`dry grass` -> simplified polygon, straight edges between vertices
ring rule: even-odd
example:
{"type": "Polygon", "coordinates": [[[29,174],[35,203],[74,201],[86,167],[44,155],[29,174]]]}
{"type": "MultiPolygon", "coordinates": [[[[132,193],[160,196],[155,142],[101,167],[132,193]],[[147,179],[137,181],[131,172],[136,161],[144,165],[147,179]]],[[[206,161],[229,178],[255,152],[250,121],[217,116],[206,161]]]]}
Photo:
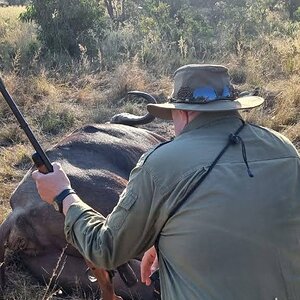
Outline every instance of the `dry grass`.
{"type": "Polygon", "coordinates": [[[297,130],[300,122],[300,81],[298,76],[294,75],[288,80],[275,80],[267,84],[266,85],[262,93],[266,100],[265,106],[262,109],[254,110],[247,115],[251,121],[273,129],[283,133],[295,143],[298,143],[300,134],[299,130],[297,130]]]}
{"type": "MultiPolygon", "coordinates": [[[[5,292],[5,300],[60,300],[64,299],[75,300],[88,300],[97,299],[94,297],[83,297],[81,292],[79,288],[74,290],[73,296],[64,295],[61,290],[56,286],[45,285],[40,283],[28,273],[28,272],[22,265],[21,258],[16,254],[8,253],[6,258],[7,264],[6,272],[7,288],[5,292]]],[[[54,272],[52,276],[55,276],[54,272]]]]}
{"type": "Polygon", "coordinates": [[[31,163],[29,156],[29,149],[23,145],[19,144],[14,146],[8,147],[1,147],[0,154],[0,202],[0,219],[1,223],[10,210],[8,200],[10,195],[15,188],[18,183],[22,178],[29,167],[31,163]]]}
{"type": "Polygon", "coordinates": [[[25,11],[25,7],[19,6],[17,7],[2,7],[0,10],[0,22],[1,34],[2,42],[5,38],[9,37],[16,42],[17,39],[12,39],[13,36],[19,37],[20,36],[27,32],[27,28],[24,28],[23,24],[18,20],[19,14],[25,11]],[[17,35],[16,32],[20,32],[20,35],[17,35]]]}
{"type": "Polygon", "coordinates": [[[25,7],[20,6],[16,7],[10,7],[0,8],[0,57],[2,58],[3,66],[5,69],[13,67],[13,69],[17,72],[21,71],[21,61],[29,59],[34,59],[35,52],[38,51],[38,43],[36,37],[36,28],[34,24],[30,23],[22,23],[18,18],[20,14],[25,11],[25,7]]]}

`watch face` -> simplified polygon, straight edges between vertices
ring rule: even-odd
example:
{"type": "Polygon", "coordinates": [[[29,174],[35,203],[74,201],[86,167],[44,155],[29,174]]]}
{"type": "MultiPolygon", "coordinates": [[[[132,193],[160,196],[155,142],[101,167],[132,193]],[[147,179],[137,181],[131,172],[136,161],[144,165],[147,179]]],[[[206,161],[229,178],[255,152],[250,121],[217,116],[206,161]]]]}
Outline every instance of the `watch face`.
{"type": "Polygon", "coordinates": [[[59,212],[59,207],[57,203],[56,202],[55,200],[53,203],[53,205],[54,209],[59,212]]]}

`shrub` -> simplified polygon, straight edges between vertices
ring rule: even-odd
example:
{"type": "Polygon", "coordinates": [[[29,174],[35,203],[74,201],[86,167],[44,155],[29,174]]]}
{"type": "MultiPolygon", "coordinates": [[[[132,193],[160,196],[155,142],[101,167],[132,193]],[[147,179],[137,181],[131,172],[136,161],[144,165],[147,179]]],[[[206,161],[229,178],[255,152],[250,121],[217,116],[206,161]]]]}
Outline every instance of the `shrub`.
{"type": "Polygon", "coordinates": [[[104,9],[98,0],[50,0],[46,1],[42,0],[31,0],[30,5],[27,6],[26,12],[21,14],[21,19],[24,21],[35,21],[39,26],[39,31],[38,36],[46,48],[55,52],[66,52],[75,57],[79,57],[81,53],[81,48],[86,48],[89,54],[94,55],[96,54],[96,45],[95,36],[99,37],[103,36],[105,25],[104,9]]]}
{"type": "Polygon", "coordinates": [[[55,107],[48,105],[44,111],[37,119],[37,124],[40,128],[43,133],[50,134],[54,135],[65,131],[67,130],[73,126],[75,122],[75,117],[69,110],[65,109],[61,110],[61,111],[56,107],[55,107]]]}

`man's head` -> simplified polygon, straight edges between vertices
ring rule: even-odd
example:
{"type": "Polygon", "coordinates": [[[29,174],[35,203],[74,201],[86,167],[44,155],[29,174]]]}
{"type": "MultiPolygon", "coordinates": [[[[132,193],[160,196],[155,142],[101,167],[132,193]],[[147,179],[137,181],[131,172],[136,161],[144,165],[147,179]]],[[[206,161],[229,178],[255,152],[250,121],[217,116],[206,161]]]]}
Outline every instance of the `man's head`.
{"type": "Polygon", "coordinates": [[[179,112],[173,112],[176,111],[186,111],[191,113],[181,115],[182,118],[194,115],[190,112],[204,112],[202,113],[231,111],[254,108],[260,105],[264,102],[263,98],[255,96],[245,96],[239,98],[236,91],[231,83],[227,67],[216,65],[190,64],[177,69],[174,75],[174,86],[173,91],[167,103],[159,104],[149,104],[147,107],[149,113],[159,118],[165,119],[174,120],[174,116],[179,117],[179,112]]]}

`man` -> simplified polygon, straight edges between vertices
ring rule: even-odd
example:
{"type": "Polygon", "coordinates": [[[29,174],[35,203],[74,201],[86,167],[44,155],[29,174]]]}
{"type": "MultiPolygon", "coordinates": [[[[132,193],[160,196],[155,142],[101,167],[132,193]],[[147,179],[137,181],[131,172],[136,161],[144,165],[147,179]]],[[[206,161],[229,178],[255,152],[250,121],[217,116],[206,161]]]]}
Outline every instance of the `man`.
{"type": "Polygon", "coordinates": [[[237,111],[243,109],[250,109],[262,104],[264,99],[254,96],[238,97],[229,79],[228,71],[224,66],[206,65],[188,65],[176,70],[174,77],[174,89],[168,103],[148,105],[148,112],[163,119],[173,119],[176,137],[173,141],[160,145],[143,156],[131,174],[127,188],[120,197],[119,203],[106,219],[82,202],[70,188],[70,182],[60,166],[55,164],[53,173],[45,175],[36,172],[32,173],[41,197],[50,204],[57,195],[63,200],[63,211],[66,216],[65,225],[66,238],[89,260],[99,267],[111,269],[146,251],[142,265],[142,279],[148,284],[151,267],[157,256],[153,244],[158,251],[162,299],[229,299],[263,299],[300,299],[300,164],[299,155],[293,145],[283,136],[273,131],[244,122],[237,111]]]}

